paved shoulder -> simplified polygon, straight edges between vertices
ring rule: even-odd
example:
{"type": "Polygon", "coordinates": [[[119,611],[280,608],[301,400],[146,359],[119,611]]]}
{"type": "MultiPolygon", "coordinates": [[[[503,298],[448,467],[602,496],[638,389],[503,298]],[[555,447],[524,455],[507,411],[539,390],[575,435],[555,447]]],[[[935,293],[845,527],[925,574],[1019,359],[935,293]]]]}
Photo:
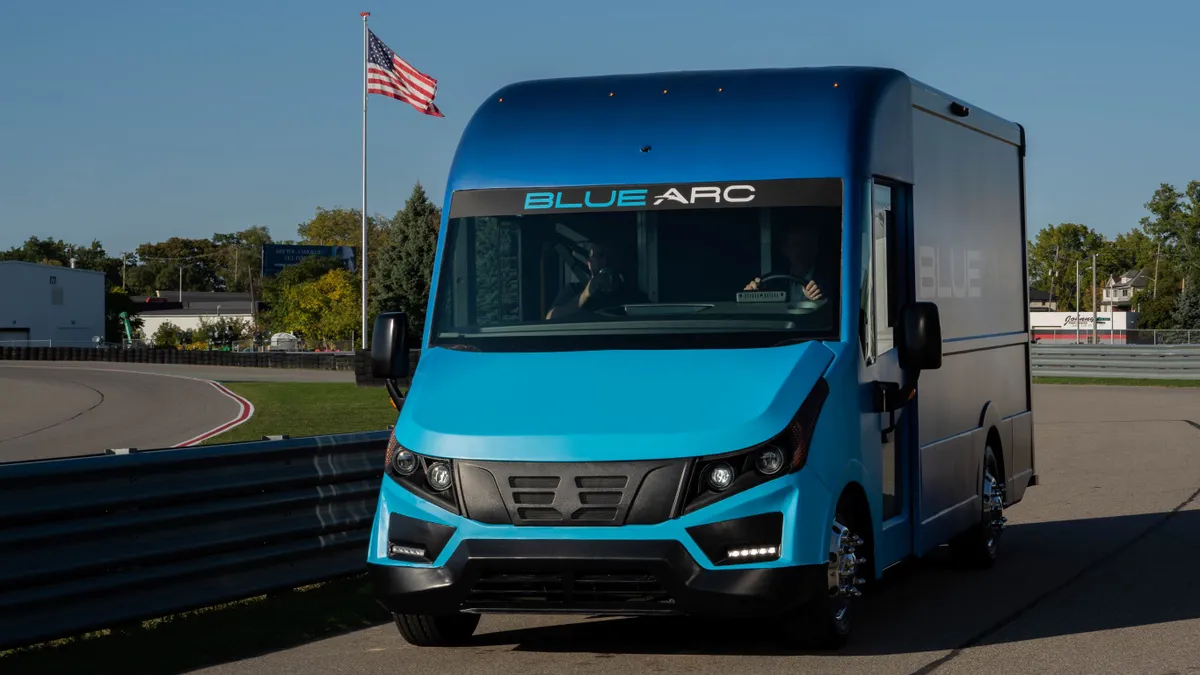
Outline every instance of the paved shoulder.
{"type": "Polygon", "coordinates": [[[68,367],[0,363],[0,462],[63,457],[103,452],[107,448],[160,448],[181,444],[245,415],[242,404],[207,381],[102,368],[68,367]]]}

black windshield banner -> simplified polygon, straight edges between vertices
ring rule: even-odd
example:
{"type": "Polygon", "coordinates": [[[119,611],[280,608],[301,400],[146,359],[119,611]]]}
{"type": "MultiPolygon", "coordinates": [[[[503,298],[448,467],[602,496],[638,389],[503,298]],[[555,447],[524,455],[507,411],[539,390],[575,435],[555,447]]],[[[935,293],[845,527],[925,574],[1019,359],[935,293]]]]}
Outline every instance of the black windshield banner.
{"type": "Polygon", "coordinates": [[[842,180],[837,178],[815,178],[725,182],[585,186],[553,188],[533,188],[466,190],[455,192],[452,199],[450,217],[528,215],[590,211],[624,211],[796,206],[817,206],[840,207],[842,203],[842,180]]]}

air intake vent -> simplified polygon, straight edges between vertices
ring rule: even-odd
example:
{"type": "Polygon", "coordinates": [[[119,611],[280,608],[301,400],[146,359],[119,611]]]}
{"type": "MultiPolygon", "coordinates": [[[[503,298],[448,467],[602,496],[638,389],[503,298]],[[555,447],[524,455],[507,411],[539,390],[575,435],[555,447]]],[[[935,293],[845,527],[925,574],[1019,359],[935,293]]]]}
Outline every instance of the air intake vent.
{"type": "Polygon", "coordinates": [[[554,476],[534,476],[530,477],[516,476],[509,477],[509,486],[515,489],[554,489],[558,487],[561,478],[554,476]]]}
{"type": "Polygon", "coordinates": [[[576,483],[577,487],[585,489],[622,489],[626,487],[629,479],[625,476],[581,476],[576,478],[576,483]]]}

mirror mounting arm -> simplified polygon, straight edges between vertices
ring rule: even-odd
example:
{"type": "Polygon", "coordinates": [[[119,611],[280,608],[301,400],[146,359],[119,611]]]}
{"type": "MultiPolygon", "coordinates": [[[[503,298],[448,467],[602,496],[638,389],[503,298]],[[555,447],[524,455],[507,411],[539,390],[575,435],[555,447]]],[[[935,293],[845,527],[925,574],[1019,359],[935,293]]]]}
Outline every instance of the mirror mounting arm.
{"type": "Polygon", "coordinates": [[[385,379],[385,386],[386,388],[394,408],[398,410],[403,406],[404,400],[404,394],[394,379],[385,379]]]}
{"type": "Polygon", "coordinates": [[[885,437],[896,429],[896,412],[904,407],[916,394],[920,370],[905,373],[907,382],[903,385],[893,382],[875,382],[874,407],[876,412],[889,414],[889,426],[881,432],[885,437]]]}

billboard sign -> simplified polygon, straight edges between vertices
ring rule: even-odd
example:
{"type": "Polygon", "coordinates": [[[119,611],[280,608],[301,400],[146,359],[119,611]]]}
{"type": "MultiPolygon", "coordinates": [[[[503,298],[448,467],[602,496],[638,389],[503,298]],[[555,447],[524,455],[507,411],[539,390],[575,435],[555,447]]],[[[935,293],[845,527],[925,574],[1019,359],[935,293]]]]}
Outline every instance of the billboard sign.
{"type": "Polygon", "coordinates": [[[355,251],[353,247],[347,246],[264,244],[262,248],[262,276],[267,277],[274,276],[287,267],[295,265],[305,258],[317,256],[338,258],[349,271],[355,271],[355,251]]]}

